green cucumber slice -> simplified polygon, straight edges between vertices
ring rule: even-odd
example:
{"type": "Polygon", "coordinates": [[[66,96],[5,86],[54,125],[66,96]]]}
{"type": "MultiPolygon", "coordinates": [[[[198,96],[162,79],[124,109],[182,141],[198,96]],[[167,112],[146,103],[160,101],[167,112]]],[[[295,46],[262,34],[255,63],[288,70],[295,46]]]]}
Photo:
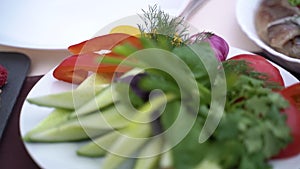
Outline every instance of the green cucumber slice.
{"type": "Polygon", "coordinates": [[[28,98],[27,101],[32,104],[45,107],[51,107],[69,109],[74,109],[81,106],[97,95],[105,86],[105,81],[99,75],[95,74],[89,76],[86,80],[79,85],[76,89],[64,92],[47,95],[34,97],[32,98],[28,98]]]}

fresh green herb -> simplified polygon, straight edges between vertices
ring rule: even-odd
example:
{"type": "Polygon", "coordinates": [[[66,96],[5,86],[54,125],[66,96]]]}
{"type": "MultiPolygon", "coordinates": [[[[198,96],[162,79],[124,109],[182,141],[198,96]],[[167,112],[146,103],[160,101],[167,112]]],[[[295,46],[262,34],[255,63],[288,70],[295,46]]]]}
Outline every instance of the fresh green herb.
{"type": "MultiPolygon", "coordinates": [[[[279,111],[289,104],[278,94],[273,92],[269,89],[264,87],[262,80],[243,75],[237,75],[238,80],[229,82],[232,85],[228,91],[226,102],[225,111],[216,131],[213,134],[205,143],[200,144],[198,141],[200,130],[203,128],[204,122],[207,116],[207,112],[203,112],[204,108],[200,109],[198,117],[193,127],[186,137],[172,150],[173,154],[175,168],[181,169],[186,168],[202,168],[208,163],[221,169],[231,169],[235,168],[244,169],[271,168],[267,162],[269,158],[275,155],[291,141],[289,133],[289,129],[285,123],[285,116],[279,111]]],[[[177,116],[175,112],[166,112],[162,117],[162,122],[165,129],[168,129],[173,123],[177,116]]],[[[174,139],[175,135],[168,135],[170,140],[174,139]]],[[[201,107],[209,107],[209,105],[201,105],[201,107]]],[[[227,72],[232,70],[227,67],[227,72]]]]}
{"type": "MultiPolygon", "coordinates": [[[[212,66],[213,64],[205,65],[203,61],[212,59],[216,59],[210,47],[207,43],[197,43],[197,44],[175,47],[171,52],[163,52],[159,49],[148,50],[135,53],[132,56],[141,63],[138,65],[145,65],[138,68],[156,67],[160,69],[156,71],[152,69],[145,69],[147,76],[141,79],[139,87],[149,92],[156,89],[176,95],[179,100],[168,103],[160,122],[163,130],[168,130],[177,118],[180,112],[178,108],[180,101],[185,101],[182,108],[185,118],[190,118],[195,115],[190,111],[192,106],[197,104],[187,104],[196,97],[201,98],[197,117],[195,122],[185,138],[172,150],[172,156],[174,159],[174,167],[178,169],[191,168],[189,169],[204,168],[208,166],[213,166],[222,169],[231,169],[235,168],[244,169],[271,168],[266,161],[275,155],[291,141],[290,130],[285,122],[286,116],[279,112],[289,104],[278,94],[272,91],[265,83],[263,74],[257,72],[249,71],[252,69],[243,61],[228,60],[212,66]],[[203,127],[210,108],[211,99],[207,96],[211,94],[212,90],[208,72],[218,68],[219,66],[223,67],[226,76],[227,92],[224,113],[216,130],[206,142],[202,143],[198,142],[200,132],[203,127]],[[188,74],[185,68],[179,63],[184,63],[190,71],[188,74]],[[196,79],[196,89],[193,85],[196,79]]],[[[167,140],[176,140],[178,137],[175,132],[167,135],[167,140]]],[[[222,110],[222,106],[218,105],[218,110],[222,110]]],[[[210,61],[206,63],[215,63],[210,61]]]]}
{"type": "Polygon", "coordinates": [[[300,0],[288,0],[289,3],[293,6],[299,6],[300,4],[300,0]]]}
{"type": "Polygon", "coordinates": [[[149,6],[149,7],[148,11],[142,10],[144,14],[140,16],[144,22],[144,25],[138,25],[138,26],[142,33],[142,36],[150,37],[150,38],[155,40],[163,45],[165,41],[166,42],[170,43],[175,46],[179,45],[183,43],[187,40],[189,35],[187,26],[184,21],[184,18],[176,17],[172,17],[167,13],[159,9],[157,5],[153,5],[155,6],[149,6]]]}

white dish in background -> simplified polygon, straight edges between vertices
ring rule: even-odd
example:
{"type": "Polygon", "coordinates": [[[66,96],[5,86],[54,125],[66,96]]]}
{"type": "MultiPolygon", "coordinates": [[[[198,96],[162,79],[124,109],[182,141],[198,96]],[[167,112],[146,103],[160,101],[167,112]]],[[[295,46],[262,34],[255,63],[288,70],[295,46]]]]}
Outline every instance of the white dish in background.
{"type": "Polygon", "coordinates": [[[40,49],[65,49],[71,45],[88,39],[94,36],[96,32],[106,25],[119,19],[140,13],[142,13],[142,9],[147,10],[149,5],[157,4],[163,10],[172,15],[177,15],[181,12],[189,0],[130,0],[126,1],[114,0],[105,1],[101,0],[48,0],[28,0],[24,1],[14,0],[2,0],[0,4],[0,44],[9,46],[25,48],[40,49]]]}
{"type": "Polygon", "coordinates": [[[270,56],[270,59],[274,60],[275,62],[280,64],[284,67],[297,73],[300,73],[300,59],[293,58],[278,52],[262,41],[258,36],[256,32],[255,25],[254,20],[255,22],[255,17],[256,11],[258,7],[262,0],[252,0],[248,1],[244,0],[237,0],[236,9],[236,16],[238,23],[247,36],[259,46],[266,51],[275,56],[270,56]]]}
{"type": "MultiPolygon", "coordinates": [[[[76,151],[82,143],[71,142],[69,143],[29,143],[23,142],[28,152],[36,163],[42,168],[51,169],[63,168],[66,169],[97,169],[101,168],[101,158],[89,158],[81,157],[76,155],[76,151]]],[[[48,108],[41,107],[30,104],[25,101],[22,108],[20,118],[20,128],[21,136],[23,136],[43,119],[50,113],[52,109],[48,108]]],[[[35,85],[29,93],[27,97],[28,98],[44,95],[52,93],[56,93],[64,91],[71,90],[73,86],[71,84],[59,81],[53,78],[51,70],[35,85]]],[[[274,166],[274,169],[299,169],[298,165],[294,165],[300,163],[300,155],[293,158],[287,160],[277,161],[272,162],[274,166]]],[[[277,66],[279,69],[284,80],[286,87],[299,81],[288,72],[281,67],[277,66]]],[[[230,49],[229,57],[240,54],[249,52],[234,48],[230,49]]]]}

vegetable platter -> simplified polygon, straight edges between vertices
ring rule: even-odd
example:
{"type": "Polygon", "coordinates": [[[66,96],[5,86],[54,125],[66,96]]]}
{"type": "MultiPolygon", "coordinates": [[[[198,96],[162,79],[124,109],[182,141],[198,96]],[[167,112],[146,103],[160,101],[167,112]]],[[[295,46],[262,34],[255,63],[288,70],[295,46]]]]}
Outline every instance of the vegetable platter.
{"type": "Polygon", "coordinates": [[[122,25],[112,30],[110,34],[101,35],[68,47],[71,54],[37,83],[29,94],[21,112],[20,123],[21,134],[28,152],[42,168],[99,168],[103,169],[134,168],[217,169],[295,168],[300,159],[299,106],[300,84],[289,72],[259,56],[229,46],[225,40],[212,32],[201,32],[190,35],[183,18],[173,18],[156,6],[149,7],[148,11],[143,10],[144,14],[140,16],[144,22],[136,27],[122,25]]]}

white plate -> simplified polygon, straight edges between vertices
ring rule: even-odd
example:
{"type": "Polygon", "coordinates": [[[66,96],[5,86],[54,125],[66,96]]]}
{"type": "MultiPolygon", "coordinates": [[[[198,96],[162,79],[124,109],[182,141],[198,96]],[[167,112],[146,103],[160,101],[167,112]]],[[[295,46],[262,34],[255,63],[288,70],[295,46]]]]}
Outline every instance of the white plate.
{"type": "Polygon", "coordinates": [[[148,10],[148,5],[157,4],[163,10],[173,15],[178,15],[181,10],[186,6],[188,0],[129,0],[125,1],[117,0],[110,0],[106,1],[100,0],[28,0],[24,1],[16,0],[1,0],[0,5],[0,44],[17,47],[39,49],[66,49],[70,44],[74,44],[90,38],[105,25],[121,18],[142,13],[142,9],[148,10]]]}
{"type": "MultiPolygon", "coordinates": [[[[25,146],[27,150],[34,160],[40,167],[48,169],[55,169],[59,168],[70,169],[100,169],[102,158],[87,158],[81,157],[76,155],[76,151],[82,143],[57,143],[53,144],[45,143],[28,143],[24,142],[25,146]]],[[[40,107],[24,102],[21,113],[20,120],[20,130],[22,137],[50,113],[52,109],[48,108],[40,107]]],[[[29,98],[48,94],[52,93],[56,93],[64,91],[71,90],[73,86],[71,84],[59,81],[53,78],[52,71],[44,76],[32,89],[29,93],[27,97],[29,98]]],[[[278,161],[274,162],[275,166],[275,169],[298,169],[295,164],[300,164],[300,155],[297,157],[282,161],[278,161]]],[[[299,81],[289,73],[283,69],[277,65],[283,77],[286,87],[299,81]]],[[[230,50],[229,57],[239,54],[248,52],[239,49],[231,48],[230,50]]]]}
{"type": "Polygon", "coordinates": [[[279,58],[274,58],[274,61],[281,64],[289,69],[293,70],[300,73],[299,71],[300,63],[300,59],[292,58],[276,51],[261,40],[258,36],[256,32],[255,25],[254,20],[255,22],[255,14],[258,7],[261,2],[261,0],[253,0],[249,1],[243,0],[237,0],[236,9],[236,16],[238,23],[247,36],[259,46],[271,54],[278,57],[279,58]]]}

